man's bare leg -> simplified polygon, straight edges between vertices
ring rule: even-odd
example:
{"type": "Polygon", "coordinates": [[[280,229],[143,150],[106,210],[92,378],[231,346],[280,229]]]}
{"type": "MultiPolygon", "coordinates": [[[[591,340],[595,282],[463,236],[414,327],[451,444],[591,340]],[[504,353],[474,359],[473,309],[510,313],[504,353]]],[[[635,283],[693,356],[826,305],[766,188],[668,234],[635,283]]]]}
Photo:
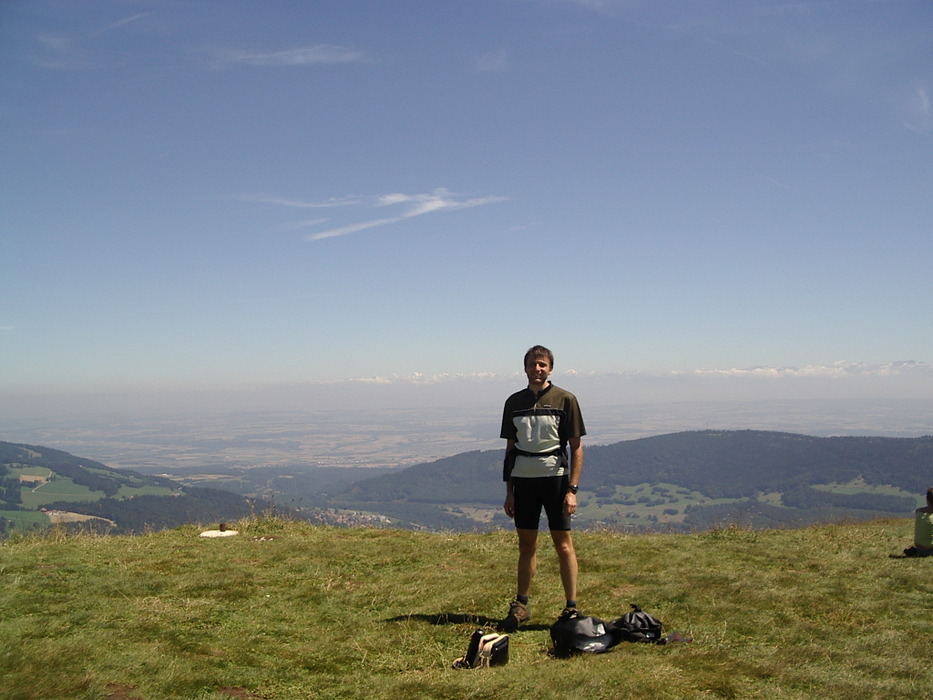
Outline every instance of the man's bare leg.
{"type": "Polygon", "coordinates": [[[506,632],[514,632],[521,623],[531,618],[527,603],[532,581],[535,575],[537,566],[536,552],[538,531],[516,528],[519,541],[519,552],[517,584],[517,596],[510,606],[509,614],[499,623],[498,630],[506,632]]]}
{"type": "Polygon", "coordinates": [[[537,569],[537,561],[536,557],[538,530],[516,528],[518,536],[519,546],[518,572],[517,591],[518,595],[529,596],[531,585],[537,569]]]}
{"type": "Polygon", "coordinates": [[[561,578],[567,602],[576,601],[578,570],[578,563],[570,531],[551,530],[551,535],[559,561],[561,578]]]}

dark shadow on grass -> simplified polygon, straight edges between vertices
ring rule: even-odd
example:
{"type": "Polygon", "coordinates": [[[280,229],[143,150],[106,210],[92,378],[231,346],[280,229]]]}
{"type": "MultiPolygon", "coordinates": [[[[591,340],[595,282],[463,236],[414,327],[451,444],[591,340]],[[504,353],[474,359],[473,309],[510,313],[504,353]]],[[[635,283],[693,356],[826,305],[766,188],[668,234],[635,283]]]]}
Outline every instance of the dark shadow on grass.
{"type": "MultiPolygon", "coordinates": [[[[437,614],[414,614],[402,615],[386,619],[385,622],[418,621],[433,625],[455,625],[462,624],[480,628],[495,628],[501,620],[479,615],[455,613],[439,613],[437,614]]],[[[551,629],[548,625],[523,624],[518,631],[528,630],[529,631],[551,629]]]]}

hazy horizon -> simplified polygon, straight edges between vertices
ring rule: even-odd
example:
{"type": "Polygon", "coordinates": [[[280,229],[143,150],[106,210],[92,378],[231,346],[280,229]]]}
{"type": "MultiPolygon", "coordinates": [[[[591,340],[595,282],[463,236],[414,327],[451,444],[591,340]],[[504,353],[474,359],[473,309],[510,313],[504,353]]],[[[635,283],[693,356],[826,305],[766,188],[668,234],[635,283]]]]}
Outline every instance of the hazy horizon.
{"type": "MultiPolygon", "coordinates": [[[[505,396],[524,385],[523,374],[503,376],[370,378],[356,381],[214,389],[31,395],[0,404],[0,440],[42,445],[129,469],[143,464],[170,472],[173,468],[222,463],[250,466],[297,464],[312,466],[405,466],[478,449],[501,449],[498,428],[505,396]]],[[[847,435],[913,437],[933,434],[932,368],[916,362],[885,366],[841,366],[797,369],[758,369],[662,375],[587,375],[575,372],[555,373],[552,380],[579,396],[588,430],[586,444],[603,444],[685,430],[771,430],[819,436],[847,435]]]]}
{"type": "MultiPolygon", "coordinates": [[[[42,390],[24,387],[3,392],[7,400],[0,404],[0,418],[11,419],[19,415],[38,417],[44,414],[135,411],[140,413],[192,409],[216,411],[247,410],[319,410],[385,406],[412,408],[456,405],[469,408],[494,407],[502,403],[508,394],[527,384],[522,371],[507,373],[386,375],[363,377],[334,381],[222,384],[207,383],[157,387],[105,386],[79,388],[47,386],[42,390]]],[[[798,367],[756,367],[662,372],[583,372],[571,369],[554,371],[551,380],[578,395],[584,405],[620,405],[636,403],[711,401],[890,399],[925,399],[933,397],[933,365],[912,360],[883,364],[851,363],[798,367]]]]}

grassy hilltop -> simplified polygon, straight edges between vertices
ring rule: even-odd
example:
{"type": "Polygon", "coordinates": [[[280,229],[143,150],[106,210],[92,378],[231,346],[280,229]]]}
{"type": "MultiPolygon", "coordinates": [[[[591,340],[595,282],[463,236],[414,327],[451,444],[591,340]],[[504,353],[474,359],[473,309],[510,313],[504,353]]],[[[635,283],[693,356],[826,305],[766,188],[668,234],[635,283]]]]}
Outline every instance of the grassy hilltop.
{"type": "Polygon", "coordinates": [[[238,536],[219,539],[198,538],[200,528],[189,526],[136,537],[50,534],[18,536],[0,545],[0,694],[5,700],[75,698],[155,699],[478,698],[874,698],[926,696],[933,682],[928,653],[933,643],[933,559],[894,559],[912,541],[912,522],[899,520],[763,531],[729,528],[679,535],[582,532],[576,535],[581,567],[581,610],[611,620],[635,602],[696,642],[666,646],[622,644],[603,656],[550,659],[548,627],[563,605],[553,550],[542,549],[530,624],[511,636],[511,663],[501,668],[454,671],[450,663],[464,651],[471,632],[503,614],[513,590],[515,548],[512,533],[446,534],[374,529],[333,529],[275,518],[237,522],[238,536]]]}

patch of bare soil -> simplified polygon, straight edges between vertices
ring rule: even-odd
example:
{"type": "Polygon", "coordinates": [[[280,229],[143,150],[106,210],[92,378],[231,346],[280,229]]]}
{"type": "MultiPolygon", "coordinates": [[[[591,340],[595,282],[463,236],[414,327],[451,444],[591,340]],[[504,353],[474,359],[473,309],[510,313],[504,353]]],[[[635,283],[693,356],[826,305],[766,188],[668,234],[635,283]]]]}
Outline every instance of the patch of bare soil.
{"type": "Polygon", "coordinates": [[[52,524],[72,523],[77,522],[83,522],[91,520],[102,520],[114,526],[117,524],[113,521],[105,518],[65,511],[53,510],[51,511],[46,511],[46,514],[52,524]]]}
{"type": "MultiPolygon", "coordinates": [[[[133,694],[137,690],[133,686],[121,684],[113,683],[106,686],[107,694],[107,698],[111,700],[144,700],[141,696],[133,694]]],[[[230,686],[217,688],[214,693],[227,696],[236,700],[259,700],[259,696],[254,695],[248,690],[244,688],[230,686]]]]}
{"type": "Polygon", "coordinates": [[[259,700],[259,696],[256,696],[246,689],[238,687],[222,687],[215,690],[216,693],[240,700],[259,700]]]}
{"type": "Polygon", "coordinates": [[[144,700],[138,695],[134,695],[133,693],[136,689],[132,686],[114,683],[106,685],[107,694],[107,698],[114,700],[144,700]]]}

